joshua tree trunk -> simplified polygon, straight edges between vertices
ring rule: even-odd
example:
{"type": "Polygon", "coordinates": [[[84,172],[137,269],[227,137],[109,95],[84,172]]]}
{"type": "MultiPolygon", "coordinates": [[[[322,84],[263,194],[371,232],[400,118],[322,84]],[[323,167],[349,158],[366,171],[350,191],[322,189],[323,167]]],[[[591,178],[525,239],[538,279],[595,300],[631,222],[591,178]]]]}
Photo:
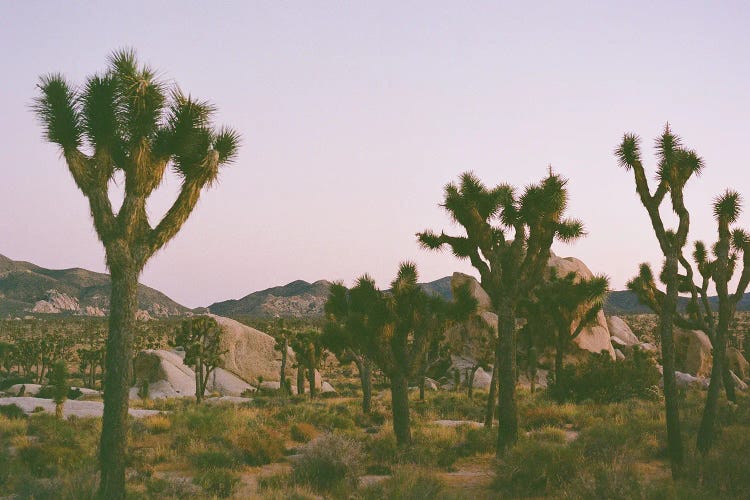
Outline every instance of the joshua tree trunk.
{"type": "Polygon", "coordinates": [[[468,390],[467,393],[469,399],[473,398],[473,387],[475,375],[479,367],[478,365],[474,365],[470,370],[467,379],[468,390]]]}
{"type": "Polygon", "coordinates": [[[109,323],[109,333],[106,343],[106,355],[107,363],[104,379],[104,407],[100,448],[101,475],[100,484],[100,497],[109,500],[125,499],[125,473],[127,442],[128,395],[129,389],[134,321],[137,310],[137,282],[139,273],[135,266],[126,264],[116,264],[110,261],[112,288],[109,323]]]}
{"type": "Polygon", "coordinates": [[[422,374],[419,378],[419,398],[420,402],[425,400],[425,392],[426,376],[422,374]]]}
{"type": "Polygon", "coordinates": [[[678,258],[675,254],[666,256],[665,268],[666,294],[659,324],[659,330],[661,341],[667,433],[668,451],[672,467],[672,477],[677,478],[681,475],[683,460],[683,448],[681,436],[677,389],[675,373],[675,354],[673,334],[673,317],[676,311],[678,292],[678,258]]]}
{"type": "Polygon", "coordinates": [[[537,351],[535,346],[531,345],[528,350],[528,355],[527,370],[529,378],[531,394],[535,392],[536,383],[537,375],[537,351]]]}
{"type": "Polygon", "coordinates": [[[499,341],[496,356],[496,365],[498,369],[499,385],[498,436],[496,450],[498,455],[517,442],[518,425],[515,395],[515,355],[514,350],[515,318],[512,307],[505,306],[497,309],[499,313],[498,326],[499,341]]]}
{"type": "Polygon", "coordinates": [[[493,367],[487,403],[484,423],[486,428],[491,428],[494,422],[495,410],[497,403],[498,373],[498,366],[497,359],[493,367]]]}
{"type": "Polygon", "coordinates": [[[289,344],[288,337],[287,339],[285,335],[284,340],[282,347],[282,355],[280,371],[280,384],[282,393],[286,394],[289,392],[289,388],[287,384],[285,372],[286,372],[287,359],[289,344]]]}
{"type": "Polygon", "coordinates": [[[308,368],[308,375],[309,389],[310,399],[314,399],[316,395],[315,378],[316,380],[315,373],[315,368],[311,366],[311,367],[308,368]]]}
{"type": "Polygon", "coordinates": [[[354,355],[354,360],[358,370],[363,394],[362,405],[362,410],[364,414],[369,414],[371,410],[372,383],[371,378],[371,362],[367,357],[354,355]]]}
{"type": "Polygon", "coordinates": [[[559,386],[561,382],[562,377],[562,373],[564,361],[565,341],[566,340],[564,331],[558,328],[555,358],[555,364],[554,368],[555,372],[555,384],[559,386]]]}
{"type": "Polygon", "coordinates": [[[407,446],[411,444],[410,422],[408,392],[408,381],[406,377],[399,373],[391,375],[392,414],[393,412],[393,426],[398,446],[407,446]]]}
{"type": "Polygon", "coordinates": [[[61,420],[63,417],[63,407],[64,403],[62,402],[56,402],[55,409],[55,413],[56,419],[61,420]]]}
{"type": "Polygon", "coordinates": [[[305,389],[305,375],[303,366],[297,366],[297,391],[298,395],[304,395],[305,389]]]}

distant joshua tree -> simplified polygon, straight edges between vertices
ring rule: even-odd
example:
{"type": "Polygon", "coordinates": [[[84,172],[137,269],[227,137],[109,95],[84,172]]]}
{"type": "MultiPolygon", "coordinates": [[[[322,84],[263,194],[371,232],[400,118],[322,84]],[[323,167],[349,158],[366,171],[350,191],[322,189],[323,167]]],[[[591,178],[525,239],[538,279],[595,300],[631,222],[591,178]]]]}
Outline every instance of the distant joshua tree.
{"type": "Polygon", "coordinates": [[[71,86],[61,74],[44,75],[39,83],[40,94],[34,104],[34,109],[44,128],[47,140],[58,145],[77,186],[88,200],[95,230],[104,247],[112,282],[104,387],[104,410],[100,449],[101,477],[99,495],[108,499],[125,498],[125,478],[128,392],[132,369],[131,360],[135,316],[138,307],[137,294],[138,277],[147,261],[176,235],[196,205],[203,189],[216,181],[220,166],[230,163],[237,154],[239,135],[230,129],[214,129],[211,122],[214,107],[183,93],[177,86],[160,81],[155,70],[139,64],[133,51],[123,50],[110,56],[109,68],[102,74],[92,76],[79,88],[71,86]],[[161,183],[166,169],[171,167],[182,179],[181,189],[174,203],[159,223],[152,227],[146,212],[146,200],[161,183]],[[116,173],[124,174],[124,200],[117,213],[113,210],[108,193],[108,186],[116,173]]]}
{"type": "MultiPolygon", "coordinates": [[[[665,259],[660,278],[667,288],[658,305],[659,322],[658,329],[661,341],[668,448],[673,477],[680,476],[683,464],[683,446],[681,436],[675,369],[675,354],[673,330],[677,309],[678,294],[684,281],[679,272],[681,262],[687,272],[693,273],[683,254],[689,231],[690,216],[684,202],[684,189],[688,180],[694,175],[699,174],[703,167],[703,161],[694,151],[684,148],[679,137],[673,134],[668,125],[656,142],[656,150],[658,161],[656,189],[652,192],[641,160],[640,138],[633,134],[626,134],[621,144],[615,151],[619,164],[627,170],[633,172],[637,193],[650,218],[653,229],[665,259]],[[671,210],[677,215],[679,223],[676,231],[666,228],[659,209],[668,194],[670,198],[671,210]]],[[[649,278],[650,269],[641,266],[641,276],[630,283],[629,287],[637,291],[639,278],[649,278]]]]}
{"type": "Polygon", "coordinates": [[[62,360],[58,360],[52,365],[48,376],[50,384],[53,388],[53,400],[55,403],[55,414],[57,419],[63,419],[63,407],[64,403],[67,399],[70,387],[68,371],[66,363],[62,360]]]}
{"type": "MultiPolygon", "coordinates": [[[[322,333],[316,330],[309,329],[301,332],[297,332],[291,340],[291,345],[295,355],[298,373],[306,373],[309,385],[309,395],[312,400],[316,397],[315,375],[319,367],[325,356],[325,352],[321,341],[322,333]]],[[[301,393],[298,386],[298,394],[304,394],[304,381],[302,387],[301,393]]]]}
{"type": "Polygon", "coordinates": [[[520,197],[512,186],[501,184],[489,190],[473,173],[463,173],[458,184],[451,183],[446,186],[443,206],[454,221],[462,226],[466,235],[454,236],[426,231],[416,235],[425,248],[437,250],[447,245],[456,257],[469,260],[479,273],[481,286],[490,296],[494,312],[498,314],[498,338],[495,355],[495,366],[485,425],[491,425],[495,406],[495,378],[499,383],[499,425],[497,443],[498,454],[516,442],[518,437],[518,419],[515,394],[516,374],[516,319],[520,304],[542,280],[550,255],[550,248],[554,240],[571,241],[583,235],[583,226],[580,221],[563,217],[567,206],[566,180],[555,174],[550,170],[549,175],[537,184],[527,187],[520,197]]]}
{"type": "Polygon", "coordinates": [[[195,372],[196,398],[198,404],[202,402],[210,375],[221,364],[221,357],[226,351],[221,351],[221,339],[222,331],[220,326],[214,318],[207,316],[197,316],[183,321],[178,330],[174,340],[174,345],[183,347],[185,352],[185,364],[193,367],[195,372]]]}

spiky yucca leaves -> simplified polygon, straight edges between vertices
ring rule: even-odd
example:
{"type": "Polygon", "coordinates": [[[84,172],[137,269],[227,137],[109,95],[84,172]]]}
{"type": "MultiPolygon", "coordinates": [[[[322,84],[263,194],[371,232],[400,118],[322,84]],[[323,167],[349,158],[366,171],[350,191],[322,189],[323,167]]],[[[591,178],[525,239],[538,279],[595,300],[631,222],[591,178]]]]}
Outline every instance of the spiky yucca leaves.
{"type": "MultiPolygon", "coordinates": [[[[517,413],[515,400],[516,338],[516,320],[519,304],[541,282],[550,254],[550,248],[554,240],[571,241],[583,235],[583,224],[578,220],[564,217],[568,199],[566,180],[550,171],[549,175],[536,184],[527,187],[520,196],[513,187],[503,184],[488,189],[473,173],[462,173],[458,184],[451,183],[446,186],[443,206],[454,221],[462,226],[465,235],[455,236],[427,231],[416,234],[423,248],[435,250],[447,247],[460,259],[468,259],[479,272],[482,286],[489,294],[498,317],[498,339],[495,358],[495,373],[499,372],[500,386],[499,392],[500,412],[497,446],[498,454],[517,441],[518,433],[517,413]]],[[[491,425],[495,406],[495,383],[492,384],[485,425],[491,425]]]]}
{"type": "Polygon", "coordinates": [[[106,261],[112,277],[110,324],[107,345],[104,401],[105,405],[100,452],[101,470],[100,497],[119,500],[125,496],[125,449],[127,430],[128,384],[130,380],[134,317],[137,309],[136,290],[138,277],[148,259],[176,235],[196,205],[203,189],[216,181],[220,167],[233,161],[238,153],[239,135],[231,129],[214,128],[211,121],[213,106],[185,95],[175,86],[160,80],[155,70],[139,63],[133,51],[124,50],[113,53],[106,72],[88,78],[81,87],[72,86],[60,73],[41,76],[38,95],[33,107],[44,129],[46,139],[58,145],[77,186],[87,198],[96,232],[105,249],[106,261]],[[172,168],[182,179],[181,189],[173,205],[153,227],[146,213],[146,199],[161,184],[166,168],[172,168]],[[114,213],[108,194],[108,186],[116,171],[124,174],[124,200],[119,210],[114,213]]]}
{"type": "Polygon", "coordinates": [[[596,322],[597,316],[602,309],[609,289],[609,279],[605,276],[597,276],[587,279],[579,277],[574,271],[563,276],[559,276],[555,268],[551,268],[549,278],[534,290],[534,299],[530,308],[532,313],[536,315],[547,316],[551,324],[555,325],[556,335],[555,380],[559,382],[561,374],[565,351],[568,343],[578,337],[585,328],[596,322]]]}
{"type": "Polygon", "coordinates": [[[325,308],[328,316],[327,335],[334,337],[330,342],[338,349],[348,348],[363,355],[381,369],[391,382],[393,425],[398,444],[404,446],[411,443],[408,397],[408,380],[420,373],[427,349],[434,338],[442,334],[448,321],[460,321],[466,319],[476,307],[476,301],[464,294],[459,295],[452,304],[437,296],[428,295],[417,283],[418,276],[416,266],[412,263],[406,262],[401,265],[389,292],[382,292],[377,288],[373,279],[367,275],[360,277],[353,288],[347,291],[340,283],[333,286],[325,308]]]}
{"type": "Polygon", "coordinates": [[[690,217],[684,202],[684,188],[688,180],[702,171],[703,161],[694,151],[684,147],[680,138],[674,135],[667,124],[662,134],[654,143],[657,160],[657,185],[652,194],[641,158],[640,140],[635,134],[626,134],[615,152],[618,163],[633,174],[637,193],[649,216],[653,230],[665,258],[664,267],[660,277],[667,287],[663,294],[657,293],[650,268],[641,267],[641,275],[631,282],[631,288],[647,299],[653,299],[652,304],[658,304],[659,323],[664,371],[664,387],[669,455],[674,477],[680,474],[683,461],[683,454],[674,364],[673,324],[675,320],[678,292],[682,289],[689,288],[694,298],[697,293],[692,281],[692,267],[682,253],[688,237],[690,217]],[[669,194],[671,208],[678,218],[678,226],[674,231],[666,228],[659,209],[669,194]],[[678,270],[681,264],[687,274],[681,277],[678,270]]]}

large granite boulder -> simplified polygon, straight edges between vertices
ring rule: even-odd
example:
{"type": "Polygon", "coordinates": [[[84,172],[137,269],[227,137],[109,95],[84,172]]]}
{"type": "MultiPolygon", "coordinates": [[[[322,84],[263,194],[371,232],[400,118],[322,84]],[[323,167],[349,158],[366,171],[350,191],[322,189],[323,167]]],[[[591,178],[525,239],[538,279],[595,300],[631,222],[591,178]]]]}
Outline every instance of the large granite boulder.
{"type": "MultiPolygon", "coordinates": [[[[156,350],[147,350],[138,353],[135,363],[136,386],[131,388],[130,395],[131,399],[140,398],[139,394],[145,382],[148,382],[148,397],[152,399],[194,396],[196,391],[194,370],[183,362],[184,353],[178,351],[156,350]]],[[[228,396],[240,396],[243,392],[255,390],[249,384],[229,371],[217,367],[209,377],[206,390],[207,394],[215,392],[228,396]]]]}
{"type": "Polygon", "coordinates": [[[685,330],[678,328],[674,328],[674,334],[676,365],[676,370],[699,377],[707,378],[711,376],[712,358],[712,345],[710,340],[704,332],[697,330],[685,330]]]}
{"type": "Polygon", "coordinates": [[[750,379],[750,364],[736,347],[729,347],[727,350],[727,361],[730,369],[739,379],[744,380],[750,379]]]}
{"type": "MultiPolygon", "coordinates": [[[[260,376],[265,381],[279,381],[281,362],[281,354],[275,350],[275,339],[269,335],[232,319],[215,315],[209,315],[214,318],[222,329],[221,348],[225,353],[222,357],[222,365],[224,369],[238,376],[243,380],[255,383],[260,376]]],[[[286,376],[293,384],[296,379],[296,371],[293,367],[295,357],[291,347],[288,351],[287,372],[286,376]]],[[[322,383],[320,376],[316,373],[316,386],[319,390],[322,383]]]]}
{"type": "Polygon", "coordinates": [[[612,341],[624,346],[629,347],[640,344],[640,341],[624,320],[617,316],[611,316],[607,318],[607,324],[612,341]]]}

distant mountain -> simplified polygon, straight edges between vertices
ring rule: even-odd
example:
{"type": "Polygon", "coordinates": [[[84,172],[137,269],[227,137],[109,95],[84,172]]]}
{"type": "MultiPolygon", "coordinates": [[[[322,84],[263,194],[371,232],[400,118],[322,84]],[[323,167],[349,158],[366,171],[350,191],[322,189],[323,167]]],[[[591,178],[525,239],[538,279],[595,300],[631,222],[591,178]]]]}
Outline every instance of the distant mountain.
{"type": "MultiPolygon", "coordinates": [[[[331,282],[324,280],[320,280],[313,283],[297,280],[283,286],[274,287],[252,293],[240,299],[217,302],[207,307],[211,313],[226,316],[241,316],[272,317],[277,315],[283,317],[313,317],[322,316],[325,303],[328,298],[331,282]]],[[[419,284],[425,291],[442,296],[448,299],[452,296],[450,288],[450,277],[445,277],[435,281],[419,284]]]]}
{"type": "MultiPolygon", "coordinates": [[[[627,290],[610,292],[608,299],[604,307],[605,314],[610,315],[638,314],[653,313],[651,309],[641,303],[633,292],[627,290]]],[[[739,302],[737,308],[738,311],[750,311],[750,293],[746,293],[739,302]]],[[[678,308],[684,310],[688,302],[687,297],[679,297],[678,308]]],[[[708,298],[713,309],[716,310],[718,306],[718,297],[712,296],[708,298]]]]}
{"type": "MultiPolygon", "coordinates": [[[[78,314],[96,316],[108,315],[111,284],[109,275],[76,268],[57,270],[47,269],[28,262],[15,261],[0,254],[0,317],[11,315],[17,316],[30,313],[51,314],[78,314]]],[[[138,308],[153,317],[185,314],[189,310],[155,289],[139,284],[138,289],[138,308]]]]}

